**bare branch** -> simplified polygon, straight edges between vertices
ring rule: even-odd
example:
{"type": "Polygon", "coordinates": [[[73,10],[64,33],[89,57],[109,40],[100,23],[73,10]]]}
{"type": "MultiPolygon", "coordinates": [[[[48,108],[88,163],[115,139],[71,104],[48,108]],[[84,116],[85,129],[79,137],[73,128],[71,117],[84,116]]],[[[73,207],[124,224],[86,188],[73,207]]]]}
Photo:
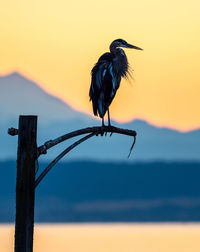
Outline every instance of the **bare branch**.
{"type": "Polygon", "coordinates": [[[63,157],[70,151],[78,145],[85,141],[91,137],[95,136],[94,135],[98,136],[100,134],[102,137],[105,132],[107,134],[109,131],[112,135],[112,133],[125,134],[123,135],[133,136],[134,140],[129,152],[128,159],[135,144],[136,138],[136,131],[125,129],[115,127],[111,126],[105,126],[103,127],[90,127],[71,132],[62,136],[59,137],[53,140],[48,141],[43,145],[39,147],[38,148],[38,158],[41,154],[45,154],[47,153],[47,149],[49,149],[58,144],[68,139],[84,134],[90,133],[90,134],[78,140],[68,147],[51,162],[44,170],[40,175],[35,182],[35,187],[38,187],[37,186],[45,176],[59,160],[63,157]]]}
{"type": "Polygon", "coordinates": [[[58,161],[63,157],[70,151],[78,145],[90,138],[96,134],[96,132],[94,132],[90,134],[73,143],[73,144],[68,147],[52,161],[44,170],[40,175],[35,182],[35,189],[37,186],[45,176],[58,161]]]}
{"type": "MultiPolygon", "coordinates": [[[[114,133],[122,134],[135,137],[134,138],[134,142],[131,148],[130,152],[132,150],[135,143],[136,131],[114,127],[113,126],[107,127],[109,126],[106,126],[102,127],[90,127],[82,129],[75,131],[69,133],[59,137],[53,140],[48,140],[50,141],[45,142],[45,144],[39,147],[38,148],[38,157],[42,154],[46,154],[48,149],[49,149],[58,144],[68,139],[84,134],[91,133],[95,133],[95,135],[102,135],[105,133],[110,132],[111,134],[114,133]]],[[[130,153],[129,154],[130,157],[130,153]]]]}

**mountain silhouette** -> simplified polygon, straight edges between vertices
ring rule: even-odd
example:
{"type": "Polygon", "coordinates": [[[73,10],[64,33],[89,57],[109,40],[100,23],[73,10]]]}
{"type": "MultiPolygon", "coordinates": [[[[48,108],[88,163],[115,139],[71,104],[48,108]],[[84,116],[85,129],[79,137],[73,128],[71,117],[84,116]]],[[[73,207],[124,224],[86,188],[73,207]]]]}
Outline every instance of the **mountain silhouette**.
{"type": "MultiPolygon", "coordinates": [[[[9,127],[17,127],[19,114],[27,115],[33,114],[38,115],[38,145],[42,144],[46,141],[57,137],[70,131],[76,130],[85,127],[97,125],[101,125],[101,122],[97,120],[93,117],[75,110],[58,98],[49,94],[41,88],[38,84],[16,72],[0,77],[0,114],[1,118],[0,129],[0,146],[1,150],[0,155],[0,159],[16,159],[17,137],[8,136],[7,131],[9,127]]],[[[129,161],[138,160],[148,161],[151,160],[200,160],[200,130],[183,133],[167,128],[160,128],[153,126],[142,120],[135,120],[131,122],[123,124],[112,122],[115,126],[132,129],[137,131],[137,141],[132,155],[129,161]]],[[[118,161],[128,161],[127,156],[133,139],[129,137],[113,134],[112,138],[108,137],[96,137],[81,145],[70,153],[67,159],[92,159],[118,161]]],[[[58,146],[54,150],[50,150],[46,158],[52,159],[56,154],[68,145],[71,141],[58,146]]]]}
{"type": "Polygon", "coordinates": [[[19,114],[34,114],[38,115],[41,119],[43,121],[67,120],[82,119],[87,115],[74,110],[68,105],[56,97],[51,95],[46,92],[38,85],[34,82],[28,79],[16,72],[15,72],[6,76],[0,77],[0,115],[3,120],[12,120],[17,119],[19,114]]]}

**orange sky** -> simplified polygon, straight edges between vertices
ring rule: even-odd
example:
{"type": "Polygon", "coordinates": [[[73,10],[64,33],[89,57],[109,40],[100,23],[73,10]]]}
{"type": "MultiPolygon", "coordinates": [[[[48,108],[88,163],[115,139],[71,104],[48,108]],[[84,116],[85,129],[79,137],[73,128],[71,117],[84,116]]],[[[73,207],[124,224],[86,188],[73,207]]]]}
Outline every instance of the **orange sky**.
{"type": "Polygon", "coordinates": [[[134,68],[134,81],[129,82],[123,81],[111,108],[111,117],[120,121],[126,121],[135,118],[140,118],[160,126],[166,126],[182,130],[187,130],[200,127],[200,73],[200,0],[170,0],[166,1],[154,0],[142,0],[138,1],[128,0],[124,1],[104,0],[99,1],[89,0],[82,1],[50,0],[34,1],[22,0],[14,1],[9,0],[1,2],[0,15],[0,43],[0,74],[5,74],[12,71],[19,71],[30,78],[34,80],[51,93],[60,97],[75,108],[92,114],[92,107],[88,97],[90,82],[90,71],[100,55],[108,50],[110,42],[117,38],[122,38],[133,44],[142,47],[145,51],[126,50],[130,65],[134,68]]]}

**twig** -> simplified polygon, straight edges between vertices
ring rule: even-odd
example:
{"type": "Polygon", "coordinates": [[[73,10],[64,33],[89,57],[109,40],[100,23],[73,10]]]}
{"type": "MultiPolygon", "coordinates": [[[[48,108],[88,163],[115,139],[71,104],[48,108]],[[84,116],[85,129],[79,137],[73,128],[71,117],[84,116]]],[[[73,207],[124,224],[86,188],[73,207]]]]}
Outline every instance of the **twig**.
{"type": "Polygon", "coordinates": [[[129,153],[127,157],[128,159],[130,156],[136,141],[136,137],[135,135],[133,142],[133,143],[130,149],[129,153]]]}
{"type": "MultiPolygon", "coordinates": [[[[134,142],[132,146],[131,147],[130,152],[131,152],[135,143],[136,131],[114,127],[113,126],[107,127],[109,126],[106,126],[102,127],[90,127],[82,129],[75,131],[69,133],[59,137],[53,140],[48,140],[50,141],[45,142],[45,144],[39,147],[38,148],[38,157],[42,154],[46,154],[48,149],[49,149],[58,144],[68,139],[84,134],[91,133],[95,133],[95,135],[101,135],[108,132],[112,133],[125,134],[123,135],[133,136],[134,138],[134,142]]],[[[129,157],[130,155],[130,153],[129,152],[129,157]]]]}
{"type": "Polygon", "coordinates": [[[36,180],[35,183],[35,189],[37,186],[45,176],[58,161],[63,157],[70,151],[78,145],[95,135],[97,133],[93,132],[95,133],[92,133],[86,136],[75,142],[67,148],[52,161],[44,170],[36,180]]]}

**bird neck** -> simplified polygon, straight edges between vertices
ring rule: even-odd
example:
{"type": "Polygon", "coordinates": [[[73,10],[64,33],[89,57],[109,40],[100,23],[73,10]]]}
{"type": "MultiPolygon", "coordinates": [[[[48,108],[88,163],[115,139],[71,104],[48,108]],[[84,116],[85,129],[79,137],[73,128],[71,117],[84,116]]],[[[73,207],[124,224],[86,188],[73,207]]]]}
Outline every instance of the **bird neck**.
{"type": "Polygon", "coordinates": [[[116,51],[117,47],[115,43],[113,41],[110,45],[110,52],[114,54],[116,54],[116,51]]]}

